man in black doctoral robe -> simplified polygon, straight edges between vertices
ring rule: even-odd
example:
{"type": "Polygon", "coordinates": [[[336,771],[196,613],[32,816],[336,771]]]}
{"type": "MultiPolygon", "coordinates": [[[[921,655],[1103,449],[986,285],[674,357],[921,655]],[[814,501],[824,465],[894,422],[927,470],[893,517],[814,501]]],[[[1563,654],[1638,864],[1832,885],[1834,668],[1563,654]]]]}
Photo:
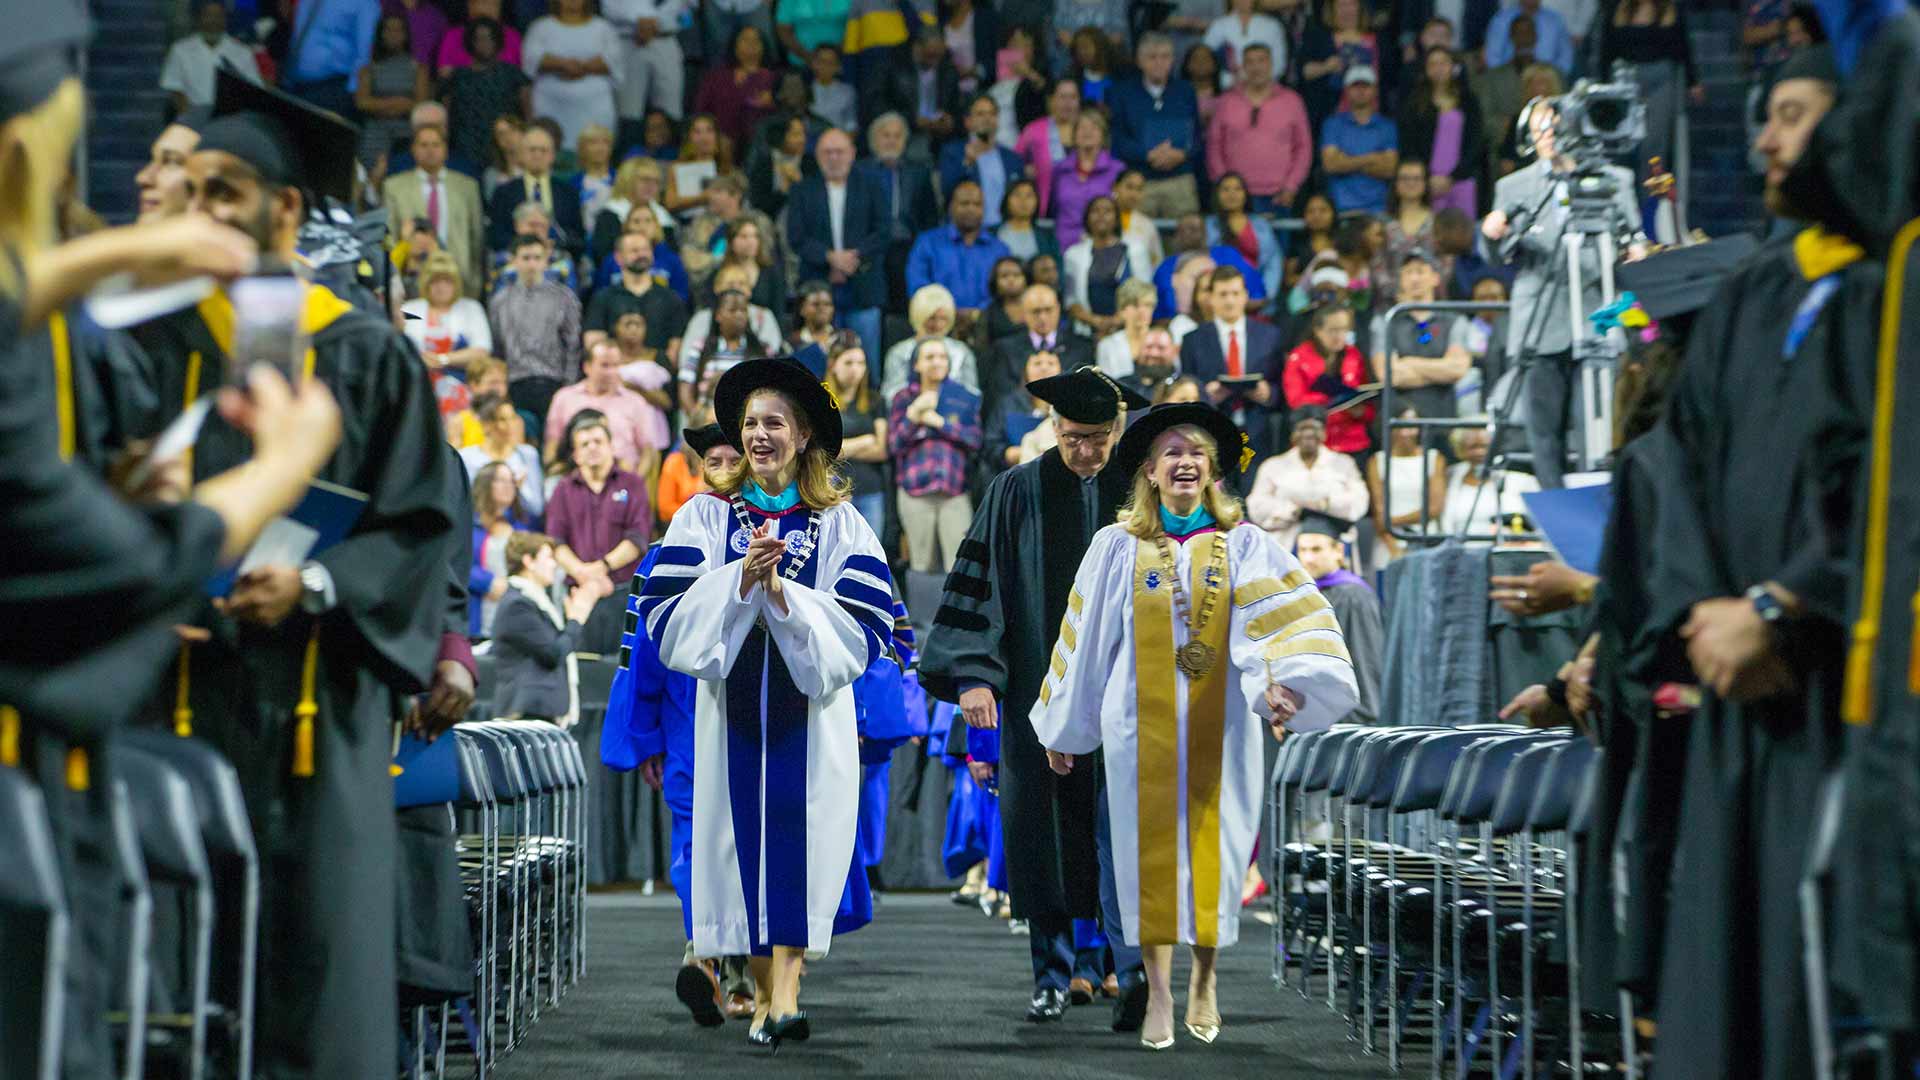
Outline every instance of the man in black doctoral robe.
{"type": "MultiPolygon", "coordinates": [[[[1127,409],[1146,409],[1146,400],[1089,366],[1028,384],[1029,391],[1052,406],[1059,447],[994,478],[958,552],[920,662],[920,682],[931,696],[957,704],[970,727],[1000,729],[999,793],[1012,915],[1028,921],[1034,981],[1028,1020],[1058,1020],[1064,1013],[1074,962],[1072,921],[1099,917],[1101,876],[1096,840],[1099,769],[1078,769],[1066,777],[1054,775],[1029,720],[1080,563],[1096,530],[1114,521],[1128,494],[1126,478],[1104,470],[1127,409]]],[[[1108,929],[1122,990],[1115,1017],[1116,1030],[1137,1030],[1148,997],[1136,950],[1125,949],[1114,926],[1108,929]]]]}
{"type": "MultiPolygon", "coordinates": [[[[258,1069],[263,1077],[362,1077],[391,1072],[395,1058],[395,823],[389,762],[393,725],[406,716],[405,697],[428,688],[447,623],[450,554],[455,543],[449,469],[432,391],[412,346],[381,317],[355,310],[323,286],[309,285],[300,321],[311,342],[303,366],[341,401],[344,438],[320,478],[368,497],[348,536],[297,566],[266,566],[242,574],[209,622],[210,641],[191,647],[183,664],[188,682],[163,696],[189,708],[185,721],[229,755],[240,774],[263,864],[257,1025],[258,1069]]],[[[213,119],[188,163],[197,209],[250,232],[266,255],[289,261],[313,195],[346,197],[354,129],[291,98],[222,74],[213,119]]],[[[224,292],[138,331],[160,377],[162,408],[182,408],[219,385],[231,360],[236,315],[224,292]]],[[[238,433],[215,416],[205,423],[192,456],[196,481],[239,460],[246,449],[238,433]]]]}
{"type": "MultiPolygon", "coordinates": [[[[1662,428],[1674,452],[1644,463],[1656,484],[1685,494],[1660,508],[1658,545],[1687,572],[1670,580],[1653,632],[1678,638],[1705,694],[1690,723],[1658,976],[1656,1080],[1717,1076],[1782,1078],[1812,1075],[1797,890],[1813,831],[1817,795],[1838,751],[1839,643],[1849,576],[1812,460],[1814,412],[1806,404],[1828,357],[1871,351],[1878,304],[1878,273],[1853,244],[1813,227],[1761,249],[1737,267],[1698,316],[1662,428]]],[[[1771,202],[1799,219],[1813,216],[1785,202],[1778,185],[1832,98],[1811,62],[1777,84],[1758,148],[1769,157],[1771,202]]]]}

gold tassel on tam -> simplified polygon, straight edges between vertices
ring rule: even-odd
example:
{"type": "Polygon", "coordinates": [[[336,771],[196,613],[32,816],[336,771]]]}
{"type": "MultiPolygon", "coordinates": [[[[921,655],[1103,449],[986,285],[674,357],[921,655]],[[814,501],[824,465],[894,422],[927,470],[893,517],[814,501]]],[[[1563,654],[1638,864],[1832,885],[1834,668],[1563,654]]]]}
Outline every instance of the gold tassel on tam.
{"type": "Polygon", "coordinates": [[[1908,678],[1908,693],[1920,694],[1920,592],[1916,592],[1910,604],[1914,614],[1914,632],[1910,644],[1910,652],[1908,678]]]}
{"type": "Polygon", "coordinates": [[[76,792],[84,792],[90,790],[90,764],[87,752],[83,748],[76,747],[69,749],[66,760],[66,781],[69,789],[76,792]]]}
{"type": "Polygon", "coordinates": [[[305,650],[301,683],[301,698],[295,709],[295,729],[291,771],[294,777],[309,778],[315,774],[315,726],[318,709],[316,694],[318,647],[318,627],[311,634],[305,650]]]}
{"type": "Polygon", "coordinates": [[[179,653],[176,685],[176,700],[173,715],[175,734],[182,739],[192,736],[192,722],[193,714],[190,702],[189,690],[190,676],[190,643],[182,642],[179,653]]]}
{"type": "Polygon", "coordinates": [[[18,710],[12,706],[0,706],[0,766],[15,767],[19,766],[21,718],[18,710]]]}

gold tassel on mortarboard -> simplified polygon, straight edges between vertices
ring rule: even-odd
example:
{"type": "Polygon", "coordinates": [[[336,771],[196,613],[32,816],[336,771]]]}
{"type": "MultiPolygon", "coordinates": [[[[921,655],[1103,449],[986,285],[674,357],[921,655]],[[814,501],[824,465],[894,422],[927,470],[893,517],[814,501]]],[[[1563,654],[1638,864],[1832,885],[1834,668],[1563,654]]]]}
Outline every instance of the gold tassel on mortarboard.
{"type": "Polygon", "coordinates": [[[19,763],[19,744],[21,725],[21,719],[18,710],[12,706],[0,706],[0,766],[17,767],[19,763]]]}
{"type": "Polygon", "coordinates": [[[193,714],[190,702],[190,655],[191,643],[182,641],[179,652],[176,684],[176,700],[173,715],[175,734],[182,739],[192,736],[192,722],[193,714]]]}
{"type": "Polygon", "coordinates": [[[305,650],[301,683],[301,697],[295,709],[294,743],[291,770],[293,777],[310,778],[315,774],[315,726],[318,709],[316,695],[318,647],[318,627],[312,631],[305,650]]]}

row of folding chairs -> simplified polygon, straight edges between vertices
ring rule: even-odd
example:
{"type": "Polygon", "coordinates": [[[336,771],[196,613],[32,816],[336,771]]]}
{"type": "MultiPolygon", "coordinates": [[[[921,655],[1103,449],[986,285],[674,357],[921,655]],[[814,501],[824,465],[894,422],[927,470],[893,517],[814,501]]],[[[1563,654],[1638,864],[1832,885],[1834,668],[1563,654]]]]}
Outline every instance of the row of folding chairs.
{"type": "Polygon", "coordinates": [[[496,720],[458,724],[442,742],[440,762],[425,754],[402,765],[425,775],[404,786],[406,805],[447,804],[460,813],[459,868],[474,944],[473,996],[456,1011],[452,1003],[408,1009],[410,1076],[436,1078],[448,1075],[448,1053],[465,1058],[482,1079],[523,1040],[545,1010],[556,1007],[585,972],[588,775],[576,740],[547,722],[496,720]]]}
{"type": "Polygon", "coordinates": [[[1344,726],[1288,739],[1275,766],[1272,803],[1273,975],[1278,984],[1325,1003],[1346,1018],[1350,1037],[1366,1055],[1381,1055],[1395,1072],[1423,1071],[1433,1078],[1572,1076],[1632,1060],[1630,1025],[1582,1007],[1577,941],[1578,859],[1599,753],[1588,741],[1565,730],[1533,731],[1502,726],[1381,728],[1344,726]]]}
{"type": "Polygon", "coordinates": [[[90,766],[86,786],[104,808],[94,860],[101,887],[90,890],[87,903],[106,903],[113,932],[104,940],[79,941],[44,793],[19,770],[0,768],[0,922],[0,1040],[7,1074],[47,1079],[61,1074],[61,1034],[70,1004],[65,994],[70,965],[106,963],[95,975],[107,989],[114,1074],[134,1080],[144,1076],[247,1076],[251,1073],[255,944],[260,905],[258,860],[237,774],[225,757],[203,742],[152,730],[119,733],[90,766]]]}

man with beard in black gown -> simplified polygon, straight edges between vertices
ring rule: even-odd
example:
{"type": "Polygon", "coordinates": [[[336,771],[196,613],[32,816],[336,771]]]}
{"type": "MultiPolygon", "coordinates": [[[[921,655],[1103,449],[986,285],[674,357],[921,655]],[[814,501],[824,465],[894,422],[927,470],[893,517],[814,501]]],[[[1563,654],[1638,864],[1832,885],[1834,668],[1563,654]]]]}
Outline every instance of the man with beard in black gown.
{"type": "Polygon", "coordinates": [[[1862,1016],[1884,1036],[1895,1071],[1911,1071],[1920,1024],[1920,696],[1915,616],[1920,607],[1920,396],[1920,318],[1920,220],[1920,14],[1894,0],[1819,4],[1845,82],[1839,101],[1814,134],[1807,153],[1785,184],[1797,204],[1817,205],[1886,269],[1879,332],[1868,348],[1831,358],[1817,441],[1827,492],[1861,524],[1850,554],[1859,579],[1850,610],[1851,634],[1841,712],[1845,723],[1842,816],[1836,831],[1827,909],[1836,1015],[1862,1016]]]}
{"type": "MultiPolygon", "coordinates": [[[[1115,519],[1128,494],[1127,478],[1103,471],[1127,411],[1148,408],[1148,401],[1089,366],[1028,384],[1029,392],[1052,406],[1059,447],[994,479],[961,545],[919,664],[921,684],[932,697],[958,704],[968,726],[1000,729],[999,792],[1012,915],[1028,921],[1035,988],[1026,1018],[1036,1022],[1059,1020],[1064,1013],[1074,965],[1073,920],[1097,918],[1102,906],[1096,836],[1099,769],[1080,769],[1065,777],[1054,775],[1029,721],[1079,565],[1095,532],[1115,519]]],[[[1108,926],[1121,991],[1114,1021],[1116,1030],[1138,1029],[1148,997],[1137,950],[1127,950],[1108,926]]]]}
{"type": "MultiPolygon", "coordinates": [[[[1656,1002],[1659,1038],[1652,1075],[1659,1080],[1713,1076],[1784,1078],[1810,1075],[1811,1059],[1797,891],[1813,829],[1818,791],[1838,752],[1839,644],[1849,572],[1812,459],[1814,411],[1806,406],[1827,358],[1872,349],[1879,277],[1857,246],[1817,225],[1759,250],[1736,269],[1698,316],[1661,430],[1668,452],[1635,459],[1652,488],[1680,496],[1660,501],[1655,535],[1636,537],[1671,562],[1648,626],[1672,656],[1682,647],[1705,694],[1689,728],[1678,796],[1678,816],[1656,1002]]],[[[1787,200],[1780,184],[1832,99],[1832,62],[1811,51],[1797,58],[1774,87],[1759,147],[1769,160],[1769,203],[1777,213],[1811,222],[1810,208],[1787,200]]]]}
{"type": "MultiPolygon", "coordinates": [[[[320,478],[367,496],[347,538],[296,566],[272,565],[242,573],[205,628],[210,639],[188,649],[165,699],[185,705],[185,722],[225,751],[240,773],[263,863],[257,1034],[262,1077],[369,1077],[392,1071],[395,1054],[395,822],[389,761],[394,724],[406,715],[405,697],[428,689],[447,622],[450,554],[458,542],[451,508],[458,501],[431,388],[412,346],[384,318],[354,309],[322,285],[308,284],[300,320],[310,342],[302,367],[342,401],[344,438],[320,478]]],[[[214,117],[188,161],[194,208],[251,234],[267,258],[292,264],[297,235],[316,196],[343,199],[349,195],[354,128],[285,95],[221,74],[214,117]]],[[[199,304],[136,330],[157,374],[163,408],[181,409],[219,384],[234,347],[235,309],[223,291],[199,304]]],[[[195,479],[228,466],[244,449],[230,426],[210,418],[192,451],[195,479]]]]}

